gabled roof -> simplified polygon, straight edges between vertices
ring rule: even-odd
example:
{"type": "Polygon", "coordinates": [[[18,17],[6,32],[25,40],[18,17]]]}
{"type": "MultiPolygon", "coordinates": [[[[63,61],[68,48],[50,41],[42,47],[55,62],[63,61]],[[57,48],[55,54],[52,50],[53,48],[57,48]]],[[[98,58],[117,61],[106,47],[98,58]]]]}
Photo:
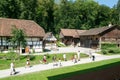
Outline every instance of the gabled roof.
{"type": "Polygon", "coordinates": [[[86,31],[87,30],[83,30],[71,29],[61,29],[61,32],[63,36],[67,36],[77,38],[79,38],[79,34],[80,34],[86,31]]]}
{"type": "Polygon", "coordinates": [[[63,36],[76,37],[74,38],[79,37],[78,33],[76,29],[61,29],[61,32],[63,36]]]}
{"type": "Polygon", "coordinates": [[[82,33],[88,31],[86,30],[77,30],[77,31],[79,35],[82,34],[82,33]]]}
{"type": "Polygon", "coordinates": [[[111,29],[112,28],[116,27],[116,25],[111,25],[113,26],[107,26],[98,28],[94,28],[86,31],[80,34],[80,36],[86,36],[89,35],[87,36],[92,35],[99,35],[107,30],[111,29]]]}
{"type": "Polygon", "coordinates": [[[26,33],[27,37],[44,37],[45,33],[44,29],[38,25],[38,24],[31,20],[27,20],[13,19],[4,18],[0,18],[0,36],[13,36],[11,34],[11,30],[13,26],[14,26],[19,29],[21,29],[26,33]]]}
{"type": "Polygon", "coordinates": [[[53,32],[50,32],[46,33],[43,39],[43,40],[52,41],[56,41],[57,40],[53,34],[51,33],[53,32]]]}

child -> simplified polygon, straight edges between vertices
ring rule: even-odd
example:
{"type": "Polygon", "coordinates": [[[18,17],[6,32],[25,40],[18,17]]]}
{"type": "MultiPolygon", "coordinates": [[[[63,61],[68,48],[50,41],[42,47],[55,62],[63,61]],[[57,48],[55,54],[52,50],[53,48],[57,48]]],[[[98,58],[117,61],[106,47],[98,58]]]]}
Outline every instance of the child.
{"type": "Polygon", "coordinates": [[[29,68],[30,66],[30,62],[28,58],[26,64],[25,68],[29,68]]]}
{"type": "Polygon", "coordinates": [[[59,60],[59,66],[62,66],[60,57],[59,60]]]}

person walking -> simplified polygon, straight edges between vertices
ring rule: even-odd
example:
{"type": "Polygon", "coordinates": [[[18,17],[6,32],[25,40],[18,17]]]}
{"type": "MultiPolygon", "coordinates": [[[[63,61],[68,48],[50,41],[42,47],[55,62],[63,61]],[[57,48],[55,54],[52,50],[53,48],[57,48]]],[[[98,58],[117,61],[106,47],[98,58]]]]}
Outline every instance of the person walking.
{"type": "Polygon", "coordinates": [[[95,61],[95,57],[96,56],[92,55],[92,61],[95,61]]]}
{"type": "Polygon", "coordinates": [[[57,66],[57,62],[56,58],[57,58],[55,54],[52,58],[53,62],[53,66],[57,66]]]}
{"type": "Polygon", "coordinates": [[[11,62],[10,67],[10,75],[14,75],[15,73],[15,67],[13,62],[11,62]]]}
{"type": "Polygon", "coordinates": [[[46,64],[47,64],[46,54],[45,56],[44,54],[43,59],[43,63],[46,64]]]}

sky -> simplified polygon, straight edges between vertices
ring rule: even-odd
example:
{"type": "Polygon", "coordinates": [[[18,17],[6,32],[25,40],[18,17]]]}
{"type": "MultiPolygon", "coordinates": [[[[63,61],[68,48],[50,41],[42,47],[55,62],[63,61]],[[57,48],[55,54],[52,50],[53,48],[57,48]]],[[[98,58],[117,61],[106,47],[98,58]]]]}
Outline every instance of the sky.
{"type": "Polygon", "coordinates": [[[94,0],[100,4],[103,4],[110,7],[111,8],[115,5],[117,4],[118,0],[94,0]]]}

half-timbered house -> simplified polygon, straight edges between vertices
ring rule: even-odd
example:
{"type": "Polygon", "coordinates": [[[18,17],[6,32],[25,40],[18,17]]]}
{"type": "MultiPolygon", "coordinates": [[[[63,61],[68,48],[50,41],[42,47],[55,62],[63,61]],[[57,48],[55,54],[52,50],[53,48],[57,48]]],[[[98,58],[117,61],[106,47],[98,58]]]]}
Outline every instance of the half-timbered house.
{"type": "Polygon", "coordinates": [[[37,53],[39,47],[39,51],[43,51],[42,50],[43,41],[42,43],[43,39],[44,35],[45,37],[45,32],[43,28],[38,25],[38,24],[31,20],[27,20],[13,19],[4,18],[0,18],[0,49],[2,50],[6,50],[12,47],[14,45],[9,42],[8,43],[8,38],[9,40],[12,36],[12,30],[13,26],[14,26],[19,29],[22,29],[25,33],[26,34],[27,46],[31,47],[29,48],[34,48],[36,51],[37,53]]]}

